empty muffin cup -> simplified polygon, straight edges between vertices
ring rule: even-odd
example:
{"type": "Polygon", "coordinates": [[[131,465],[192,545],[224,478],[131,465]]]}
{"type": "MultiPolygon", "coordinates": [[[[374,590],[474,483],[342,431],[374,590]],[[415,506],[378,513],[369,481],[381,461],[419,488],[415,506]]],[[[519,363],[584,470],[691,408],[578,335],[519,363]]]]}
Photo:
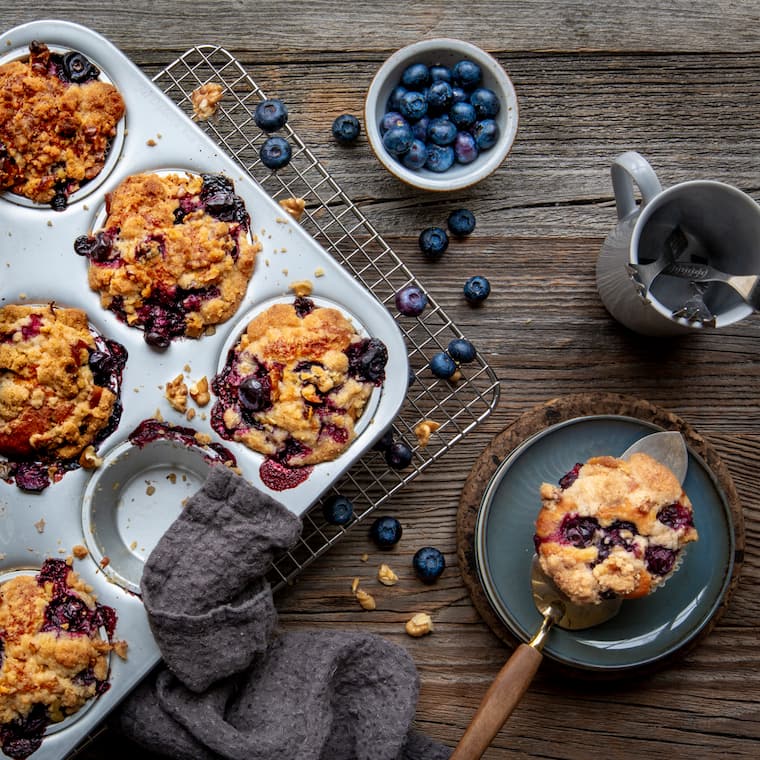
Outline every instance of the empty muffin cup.
{"type": "Polygon", "coordinates": [[[144,562],[163,534],[180,514],[186,499],[200,489],[208,474],[212,463],[200,447],[189,446],[173,440],[159,439],[140,446],[125,442],[111,452],[89,482],[84,495],[82,517],[85,543],[92,557],[109,579],[128,590],[139,593],[144,562]]]}

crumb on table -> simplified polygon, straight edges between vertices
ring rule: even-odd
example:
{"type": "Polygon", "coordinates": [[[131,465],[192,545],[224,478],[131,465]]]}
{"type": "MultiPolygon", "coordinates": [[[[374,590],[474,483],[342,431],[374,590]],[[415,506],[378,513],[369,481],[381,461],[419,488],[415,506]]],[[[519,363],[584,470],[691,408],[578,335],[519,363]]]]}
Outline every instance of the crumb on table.
{"type": "Polygon", "coordinates": [[[440,428],[440,423],[437,422],[431,419],[424,419],[414,427],[414,432],[420,446],[424,447],[428,445],[430,440],[431,434],[440,428]]]}
{"type": "Polygon", "coordinates": [[[407,634],[413,637],[420,637],[432,632],[433,628],[432,619],[428,613],[417,613],[406,623],[405,628],[407,634]]]}

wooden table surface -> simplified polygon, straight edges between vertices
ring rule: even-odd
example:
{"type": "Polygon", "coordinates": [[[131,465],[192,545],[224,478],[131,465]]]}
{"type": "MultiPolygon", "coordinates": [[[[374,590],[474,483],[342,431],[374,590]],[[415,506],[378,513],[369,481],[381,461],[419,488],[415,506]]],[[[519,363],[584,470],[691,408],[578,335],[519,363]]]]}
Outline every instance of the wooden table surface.
{"type": "MultiPolygon", "coordinates": [[[[528,409],[560,395],[591,391],[630,394],[677,414],[708,439],[728,467],[743,505],[747,545],[741,580],[722,619],[700,645],[652,675],[599,685],[543,669],[485,756],[570,758],[651,756],[756,758],[760,752],[760,507],[757,496],[760,485],[760,320],[756,315],[735,326],[672,340],[655,340],[630,333],[612,320],[598,299],[593,268],[602,242],[616,218],[608,167],[616,154],[633,148],[649,158],[664,186],[696,177],[726,181],[760,200],[760,6],[753,0],[600,3],[595,0],[496,2],[282,2],[133,0],[128,3],[61,2],[0,4],[3,28],[39,18],[60,18],[82,23],[105,35],[151,76],[191,46],[213,42],[231,51],[268,94],[287,100],[293,128],[494,369],[502,384],[499,405],[483,423],[397,494],[382,510],[401,519],[405,535],[391,555],[379,555],[361,525],[305,570],[277,600],[283,628],[355,630],[378,633],[409,649],[422,677],[416,727],[453,748],[484,693],[510,652],[475,610],[456,561],[456,514],[462,487],[474,462],[493,437],[528,409]],[[330,123],[339,112],[362,114],[363,98],[376,68],[397,48],[420,39],[440,36],[464,38],[491,52],[511,75],[519,98],[520,128],[512,153],[498,171],[475,188],[447,195],[419,193],[395,181],[378,165],[364,137],[354,150],[339,148],[330,137],[330,123]],[[418,233],[464,205],[477,215],[477,231],[435,264],[425,262],[417,248],[418,233]],[[412,578],[411,555],[421,545],[436,545],[446,554],[447,570],[430,588],[412,578]],[[462,282],[474,273],[487,273],[493,293],[480,310],[469,307],[461,296],[462,282]],[[435,631],[416,640],[403,633],[406,619],[423,609],[432,615],[435,631]],[[377,597],[377,610],[362,611],[350,591],[355,576],[377,597]],[[389,561],[402,578],[397,586],[385,588],[372,578],[380,561],[389,561]]],[[[145,757],[107,731],[81,757],[145,757]]]]}

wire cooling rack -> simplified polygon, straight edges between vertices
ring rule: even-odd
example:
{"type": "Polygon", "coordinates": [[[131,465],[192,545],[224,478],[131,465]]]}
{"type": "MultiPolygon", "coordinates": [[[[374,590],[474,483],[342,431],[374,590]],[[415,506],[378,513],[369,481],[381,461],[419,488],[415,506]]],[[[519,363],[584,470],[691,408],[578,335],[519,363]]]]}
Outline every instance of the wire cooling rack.
{"type": "MultiPolygon", "coordinates": [[[[210,120],[198,122],[276,201],[302,197],[306,207],[299,223],[360,282],[395,315],[408,347],[410,366],[414,374],[404,405],[393,424],[395,438],[405,440],[414,450],[413,464],[401,472],[389,468],[379,450],[366,453],[334,487],[333,492],[340,492],[354,503],[355,519],[347,526],[332,526],[323,519],[320,502],[303,516],[303,529],[297,546],[277,559],[269,579],[276,590],[291,582],[303,569],[336,542],[349,530],[446,452],[492,412],[499,399],[499,383],[492,369],[479,355],[473,363],[461,366],[461,378],[455,382],[434,378],[427,367],[432,354],[445,349],[451,339],[464,336],[432,298],[419,318],[398,316],[393,302],[397,290],[417,280],[341,189],[288,123],[281,131],[294,149],[289,165],[273,173],[260,162],[259,148],[267,136],[253,122],[254,107],[266,96],[231,54],[219,46],[206,45],[191,48],[152,79],[155,84],[192,118],[192,92],[206,83],[220,83],[224,93],[217,112],[210,120]],[[414,430],[423,420],[433,420],[440,425],[423,447],[414,430]]],[[[407,378],[388,378],[385,382],[407,382],[407,378]]]]}

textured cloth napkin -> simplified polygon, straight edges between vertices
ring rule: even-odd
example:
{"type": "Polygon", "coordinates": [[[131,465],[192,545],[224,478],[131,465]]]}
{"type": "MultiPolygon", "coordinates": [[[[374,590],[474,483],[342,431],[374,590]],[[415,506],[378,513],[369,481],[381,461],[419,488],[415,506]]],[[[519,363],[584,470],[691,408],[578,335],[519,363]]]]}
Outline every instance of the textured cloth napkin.
{"type": "Polygon", "coordinates": [[[156,753],[183,760],[444,760],[452,751],[411,729],[418,695],[418,671],[405,649],[374,635],[351,632],[279,632],[271,591],[265,577],[276,551],[294,545],[302,527],[298,517],[225,467],[214,467],[202,488],[188,500],[185,509],[160,540],[145,564],[141,589],[149,621],[163,659],[162,668],[140,684],[123,705],[118,718],[120,729],[130,738],[156,753]]]}

